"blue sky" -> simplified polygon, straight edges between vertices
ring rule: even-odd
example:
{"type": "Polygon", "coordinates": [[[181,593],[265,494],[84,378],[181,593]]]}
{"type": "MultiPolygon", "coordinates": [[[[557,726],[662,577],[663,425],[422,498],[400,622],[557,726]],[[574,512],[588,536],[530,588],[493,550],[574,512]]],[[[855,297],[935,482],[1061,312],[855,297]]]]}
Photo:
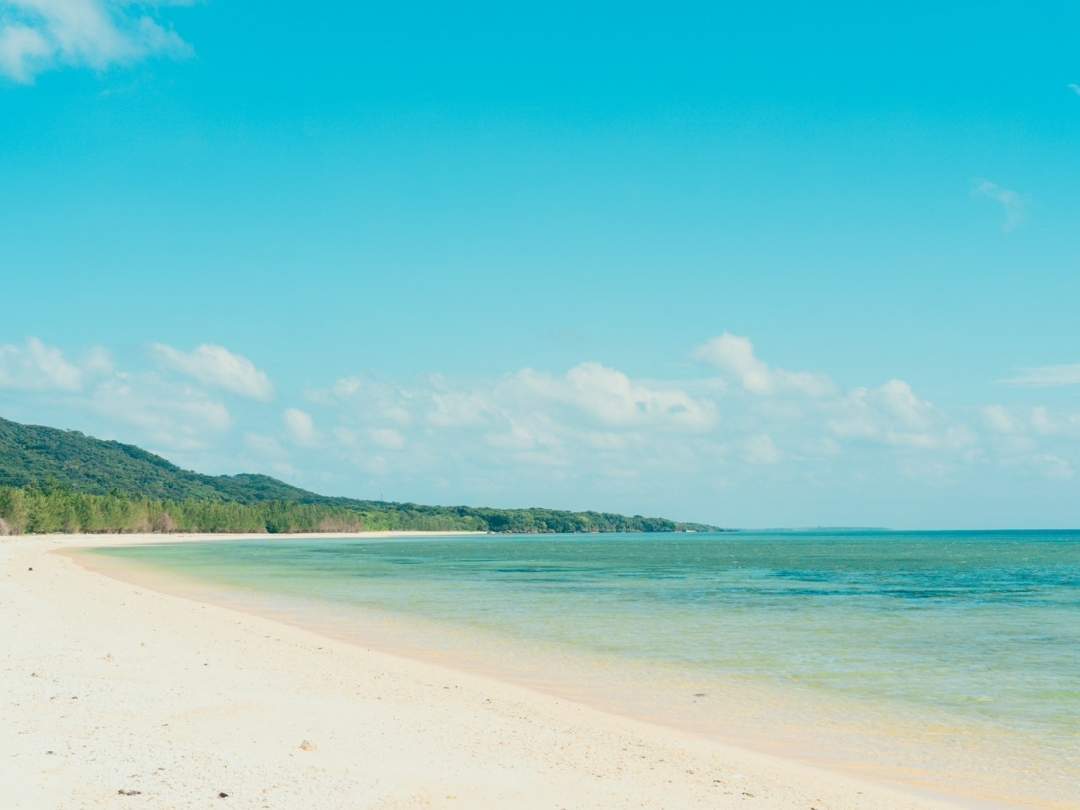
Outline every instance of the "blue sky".
{"type": "Polygon", "coordinates": [[[739,525],[1080,526],[1080,10],[1060,3],[671,5],[413,6],[399,10],[340,3],[298,11],[294,4],[85,0],[0,0],[0,415],[136,442],[203,472],[263,471],[324,492],[432,502],[614,509],[739,525]]]}

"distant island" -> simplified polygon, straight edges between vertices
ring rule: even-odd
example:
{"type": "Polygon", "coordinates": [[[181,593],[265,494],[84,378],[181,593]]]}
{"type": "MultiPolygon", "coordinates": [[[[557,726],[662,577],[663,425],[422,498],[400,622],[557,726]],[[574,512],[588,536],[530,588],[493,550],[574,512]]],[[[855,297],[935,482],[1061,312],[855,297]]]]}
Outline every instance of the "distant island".
{"type": "Polygon", "coordinates": [[[532,508],[510,509],[458,506],[435,506],[323,496],[260,474],[209,476],[179,468],[168,460],[135,446],[93,438],[76,431],[21,424],[0,418],[0,534],[137,532],[294,533],[400,530],[544,533],[717,531],[718,527],[651,517],[532,508]]]}

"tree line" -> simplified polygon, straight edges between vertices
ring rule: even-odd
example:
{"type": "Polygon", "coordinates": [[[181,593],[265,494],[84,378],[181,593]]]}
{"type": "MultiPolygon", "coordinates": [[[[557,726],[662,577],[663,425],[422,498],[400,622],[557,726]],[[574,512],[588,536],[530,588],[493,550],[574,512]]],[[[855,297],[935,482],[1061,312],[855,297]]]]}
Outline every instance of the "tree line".
{"type": "Polygon", "coordinates": [[[210,498],[165,499],[118,492],[103,494],[80,492],[64,486],[36,486],[22,487],[0,486],[0,534],[73,533],[159,533],[178,532],[219,533],[297,533],[396,530],[433,531],[458,530],[509,533],[668,532],[697,526],[674,523],[666,519],[593,512],[573,512],[543,509],[503,509],[366,503],[362,506],[277,500],[250,503],[210,498]]]}
{"type": "Polygon", "coordinates": [[[342,507],[281,501],[269,501],[249,504],[211,499],[167,500],[115,493],[104,495],[83,493],[65,489],[22,488],[0,487],[0,533],[13,534],[57,533],[236,532],[300,533],[403,529],[428,530],[484,530],[479,521],[454,516],[367,512],[342,507]]]}

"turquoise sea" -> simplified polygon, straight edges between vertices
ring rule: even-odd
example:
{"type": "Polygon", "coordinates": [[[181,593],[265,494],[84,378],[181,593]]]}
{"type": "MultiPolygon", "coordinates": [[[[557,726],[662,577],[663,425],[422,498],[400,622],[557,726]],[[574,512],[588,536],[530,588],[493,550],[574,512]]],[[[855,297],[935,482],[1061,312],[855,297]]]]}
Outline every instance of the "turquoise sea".
{"type": "Polygon", "coordinates": [[[101,549],[94,553],[145,564],[201,584],[232,604],[259,609],[371,643],[492,669],[568,696],[634,703],[638,714],[710,730],[737,713],[748,727],[769,716],[769,708],[783,704],[788,724],[801,727],[767,735],[796,741],[805,730],[839,723],[866,744],[881,745],[883,723],[922,749],[929,729],[943,729],[956,758],[993,749],[1004,757],[1021,757],[1044,781],[1071,780],[1080,754],[1080,531],[924,532],[803,532],[574,536],[495,536],[369,540],[320,539],[186,543],[101,549]],[[828,712],[802,711],[815,701],[828,712]]]}

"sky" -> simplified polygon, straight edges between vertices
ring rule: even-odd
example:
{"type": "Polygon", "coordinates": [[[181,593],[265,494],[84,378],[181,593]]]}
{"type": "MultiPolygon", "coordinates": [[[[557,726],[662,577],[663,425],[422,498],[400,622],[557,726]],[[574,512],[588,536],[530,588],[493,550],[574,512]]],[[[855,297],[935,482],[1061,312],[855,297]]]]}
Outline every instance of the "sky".
{"type": "Polygon", "coordinates": [[[1062,2],[544,4],[541,9],[502,4],[320,4],[106,0],[0,0],[0,416],[135,443],[202,473],[263,472],[323,493],[431,503],[614,510],[735,526],[1080,527],[1080,6],[1062,2]]]}

